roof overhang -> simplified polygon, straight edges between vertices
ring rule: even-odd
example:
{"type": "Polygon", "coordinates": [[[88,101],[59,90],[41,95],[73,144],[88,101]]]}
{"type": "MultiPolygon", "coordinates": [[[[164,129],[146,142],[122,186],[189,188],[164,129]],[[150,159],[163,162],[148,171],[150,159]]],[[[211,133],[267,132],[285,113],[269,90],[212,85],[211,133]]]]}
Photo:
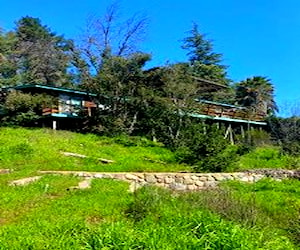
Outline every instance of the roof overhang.
{"type": "Polygon", "coordinates": [[[228,87],[228,86],[218,83],[214,81],[205,79],[203,78],[198,78],[200,77],[193,76],[193,79],[197,81],[201,87],[207,91],[216,91],[222,89],[227,89],[228,87]]]}
{"type": "Polygon", "coordinates": [[[98,96],[95,94],[83,91],[71,89],[70,88],[58,87],[50,86],[39,84],[21,84],[23,85],[19,85],[11,87],[10,88],[18,90],[25,90],[36,89],[48,91],[54,91],[60,93],[62,93],[85,96],[98,96]]]}

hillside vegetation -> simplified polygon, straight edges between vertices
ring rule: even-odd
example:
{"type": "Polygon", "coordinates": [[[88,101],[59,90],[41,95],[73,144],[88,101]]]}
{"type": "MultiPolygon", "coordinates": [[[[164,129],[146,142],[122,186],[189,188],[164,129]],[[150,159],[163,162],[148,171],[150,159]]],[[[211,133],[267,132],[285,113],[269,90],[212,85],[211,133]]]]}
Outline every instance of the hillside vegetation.
{"type": "Polygon", "coordinates": [[[80,178],[68,176],[45,176],[38,181],[26,186],[8,186],[9,181],[24,177],[33,176],[37,170],[75,170],[98,171],[189,171],[189,166],[176,164],[174,154],[158,144],[136,137],[131,139],[123,137],[111,138],[42,129],[0,128],[0,168],[15,169],[11,174],[0,174],[0,249],[211,249],[299,249],[300,237],[299,215],[300,201],[300,186],[298,180],[288,180],[280,182],[266,179],[255,184],[225,183],[219,189],[190,193],[179,193],[148,186],[140,189],[133,193],[128,193],[128,184],[120,181],[104,179],[96,179],[92,181],[92,188],[85,190],[76,190],[68,191],[68,188],[78,184],[80,178]],[[64,156],[60,153],[65,151],[84,154],[90,157],[84,159],[64,156]],[[116,161],[111,164],[99,163],[98,158],[105,158],[116,161]]]}
{"type": "Polygon", "coordinates": [[[152,142],[139,137],[113,137],[115,138],[101,137],[90,134],[85,135],[66,131],[55,131],[47,129],[2,128],[0,130],[0,168],[12,168],[18,172],[28,171],[32,172],[38,170],[75,170],[115,172],[136,171],[166,172],[186,171],[190,170],[189,166],[176,164],[174,154],[157,143],[152,142]],[[70,152],[85,155],[88,157],[86,158],[68,157],[63,155],[62,152],[70,152]],[[101,163],[98,158],[104,158],[115,162],[108,164],[101,163]]]}

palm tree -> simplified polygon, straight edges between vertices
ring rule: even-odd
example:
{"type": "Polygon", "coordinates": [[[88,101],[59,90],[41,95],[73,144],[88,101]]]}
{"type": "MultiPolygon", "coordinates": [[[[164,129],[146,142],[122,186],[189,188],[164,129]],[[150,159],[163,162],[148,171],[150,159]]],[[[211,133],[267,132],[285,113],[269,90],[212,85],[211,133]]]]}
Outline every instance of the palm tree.
{"type": "Polygon", "coordinates": [[[247,107],[251,109],[256,113],[260,113],[266,115],[274,114],[278,109],[276,104],[274,100],[274,88],[271,82],[268,78],[260,76],[256,76],[249,78],[236,84],[236,100],[238,104],[247,107]]]}

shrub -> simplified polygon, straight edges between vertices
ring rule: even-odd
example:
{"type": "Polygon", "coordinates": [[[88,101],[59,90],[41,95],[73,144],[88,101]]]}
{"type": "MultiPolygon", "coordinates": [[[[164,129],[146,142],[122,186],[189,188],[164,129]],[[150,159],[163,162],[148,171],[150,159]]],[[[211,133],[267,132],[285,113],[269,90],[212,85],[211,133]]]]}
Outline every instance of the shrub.
{"type": "Polygon", "coordinates": [[[41,118],[42,112],[43,107],[52,105],[54,101],[52,97],[45,95],[38,94],[36,95],[27,94],[15,91],[11,91],[13,92],[8,93],[5,99],[2,110],[2,123],[9,125],[15,125],[26,126],[31,125],[40,118],[41,118]]]}
{"type": "Polygon", "coordinates": [[[191,124],[183,133],[178,141],[178,145],[176,149],[176,154],[178,161],[194,165],[194,171],[204,171],[219,172],[224,171],[232,166],[236,159],[237,155],[237,147],[229,145],[228,140],[224,139],[223,130],[218,128],[213,125],[209,126],[200,124],[191,124]]]}
{"type": "Polygon", "coordinates": [[[271,134],[273,138],[282,148],[283,152],[292,155],[296,156],[300,156],[300,118],[298,117],[282,118],[278,118],[272,117],[274,118],[269,119],[269,128],[271,132],[271,134]]]}

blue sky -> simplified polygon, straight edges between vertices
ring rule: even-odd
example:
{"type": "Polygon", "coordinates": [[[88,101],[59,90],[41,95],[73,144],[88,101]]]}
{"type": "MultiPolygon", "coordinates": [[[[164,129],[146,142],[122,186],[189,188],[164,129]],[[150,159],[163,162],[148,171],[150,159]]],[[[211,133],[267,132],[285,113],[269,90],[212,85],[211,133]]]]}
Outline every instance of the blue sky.
{"type": "MultiPolygon", "coordinates": [[[[184,38],[194,22],[198,24],[202,33],[206,33],[207,37],[214,40],[215,51],[224,54],[224,64],[229,66],[228,71],[230,79],[237,81],[256,75],[268,76],[272,81],[276,90],[276,101],[280,106],[300,100],[300,86],[298,77],[300,70],[300,0],[185,0],[124,0],[120,2],[122,14],[128,17],[137,12],[145,13],[150,19],[146,38],[141,47],[143,51],[152,53],[153,59],[150,66],[158,66],[170,62],[186,61],[185,51],[180,48],[181,44],[180,40],[184,38]]],[[[58,34],[64,34],[66,38],[76,38],[80,33],[80,29],[84,28],[87,17],[91,14],[102,15],[107,7],[112,1],[106,0],[25,0],[0,0],[0,27],[8,30],[14,28],[14,22],[23,16],[27,15],[40,18],[43,24],[47,25],[58,34]]],[[[284,114],[286,108],[280,111],[284,114]]]]}

